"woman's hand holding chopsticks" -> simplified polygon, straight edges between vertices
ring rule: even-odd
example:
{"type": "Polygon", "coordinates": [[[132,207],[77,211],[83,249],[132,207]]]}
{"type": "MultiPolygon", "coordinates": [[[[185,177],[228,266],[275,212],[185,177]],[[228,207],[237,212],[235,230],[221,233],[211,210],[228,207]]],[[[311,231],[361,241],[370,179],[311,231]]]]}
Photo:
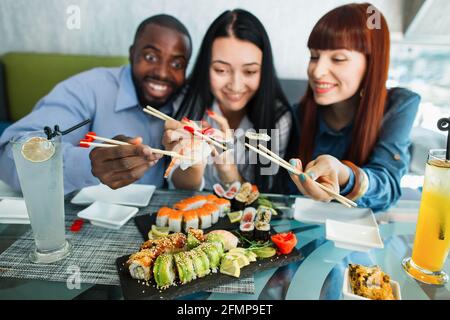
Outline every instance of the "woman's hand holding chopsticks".
{"type": "Polygon", "coordinates": [[[302,162],[298,159],[291,159],[289,163],[297,168],[303,174],[297,175],[290,173],[291,178],[303,195],[308,196],[316,200],[327,202],[333,200],[333,196],[322,189],[313,181],[315,181],[338,193],[340,190],[340,186],[345,186],[349,179],[349,169],[337,159],[328,155],[323,155],[310,162],[303,169],[302,162]]]}

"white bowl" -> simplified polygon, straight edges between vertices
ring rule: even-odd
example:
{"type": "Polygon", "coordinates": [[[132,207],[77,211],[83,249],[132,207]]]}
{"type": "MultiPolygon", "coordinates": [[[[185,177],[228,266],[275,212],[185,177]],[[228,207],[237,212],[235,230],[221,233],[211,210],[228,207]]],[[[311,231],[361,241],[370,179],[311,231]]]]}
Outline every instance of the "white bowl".
{"type": "MultiPolygon", "coordinates": [[[[344,275],[343,287],[342,288],[343,296],[344,300],[372,300],[367,298],[354,294],[351,287],[351,283],[349,275],[349,270],[348,266],[345,270],[344,275]]],[[[401,296],[401,292],[399,283],[391,279],[390,282],[393,292],[394,297],[398,300],[402,300],[401,296]]]]}

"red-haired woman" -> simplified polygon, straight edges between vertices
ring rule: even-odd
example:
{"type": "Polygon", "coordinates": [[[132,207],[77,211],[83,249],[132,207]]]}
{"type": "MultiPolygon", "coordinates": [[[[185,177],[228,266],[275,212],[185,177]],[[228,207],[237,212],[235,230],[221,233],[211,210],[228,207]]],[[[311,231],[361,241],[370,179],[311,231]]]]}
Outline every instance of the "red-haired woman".
{"type": "Polygon", "coordinates": [[[290,163],[305,173],[298,176],[291,175],[293,182],[290,192],[299,192],[316,200],[331,201],[331,197],[311,181],[315,180],[339,192],[362,207],[370,207],[375,211],[384,210],[397,201],[401,195],[400,180],[408,170],[410,158],[408,149],[410,145],[409,135],[417,112],[420,98],[417,94],[402,88],[386,89],[386,82],[388,77],[390,42],[389,30],[385,19],[381,13],[368,3],[344,5],[333,10],[320,19],[313,29],[308,41],[311,56],[308,71],[309,85],[306,93],[296,110],[297,130],[290,143],[290,163]],[[367,21],[375,22],[375,29],[367,21]]]}

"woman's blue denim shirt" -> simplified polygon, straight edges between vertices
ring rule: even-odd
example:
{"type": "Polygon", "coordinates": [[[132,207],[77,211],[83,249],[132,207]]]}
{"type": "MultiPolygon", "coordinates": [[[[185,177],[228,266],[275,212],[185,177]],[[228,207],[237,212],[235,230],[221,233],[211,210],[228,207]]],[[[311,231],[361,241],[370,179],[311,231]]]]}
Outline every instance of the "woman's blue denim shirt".
{"type": "MultiPolygon", "coordinates": [[[[386,111],[382,123],[378,140],[368,161],[362,168],[369,178],[369,186],[367,192],[356,203],[361,207],[368,207],[375,211],[385,210],[397,202],[401,195],[400,180],[408,172],[410,157],[409,148],[411,144],[410,133],[417,113],[420,100],[420,96],[404,88],[394,88],[389,91],[386,111]]],[[[343,160],[351,142],[353,123],[338,131],[331,129],[321,117],[319,112],[317,129],[313,154],[313,159],[325,154],[332,155],[338,159],[343,160]]],[[[349,168],[350,178],[346,186],[341,189],[340,193],[345,196],[353,189],[355,177],[353,173],[349,168]]],[[[291,180],[289,188],[290,194],[297,194],[301,193],[291,180]]],[[[294,106],[295,120],[299,118],[299,105],[294,106]]],[[[298,138],[300,129],[297,121],[295,129],[298,138]]],[[[295,143],[299,144],[299,140],[294,138],[295,143]]]]}

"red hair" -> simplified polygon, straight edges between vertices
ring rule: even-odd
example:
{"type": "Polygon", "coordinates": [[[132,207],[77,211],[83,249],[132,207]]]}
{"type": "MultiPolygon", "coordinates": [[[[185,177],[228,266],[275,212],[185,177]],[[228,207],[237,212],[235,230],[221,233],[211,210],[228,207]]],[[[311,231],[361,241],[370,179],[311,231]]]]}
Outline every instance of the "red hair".
{"type": "MultiPolygon", "coordinates": [[[[387,96],[386,82],[388,78],[390,42],[389,30],[384,17],[377,9],[376,13],[380,16],[379,26],[373,29],[368,26],[374,6],[365,2],[364,4],[350,4],[339,7],[331,11],[321,18],[311,32],[308,42],[309,49],[326,50],[347,49],[365,54],[367,61],[367,67],[358,94],[363,93],[356,111],[350,146],[346,153],[345,158],[360,166],[367,162],[377,139],[384,113],[387,96]]],[[[317,106],[315,102],[312,89],[309,85],[307,91],[300,103],[302,117],[299,153],[300,159],[306,163],[312,160],[316,128],[317,106]]]]}

